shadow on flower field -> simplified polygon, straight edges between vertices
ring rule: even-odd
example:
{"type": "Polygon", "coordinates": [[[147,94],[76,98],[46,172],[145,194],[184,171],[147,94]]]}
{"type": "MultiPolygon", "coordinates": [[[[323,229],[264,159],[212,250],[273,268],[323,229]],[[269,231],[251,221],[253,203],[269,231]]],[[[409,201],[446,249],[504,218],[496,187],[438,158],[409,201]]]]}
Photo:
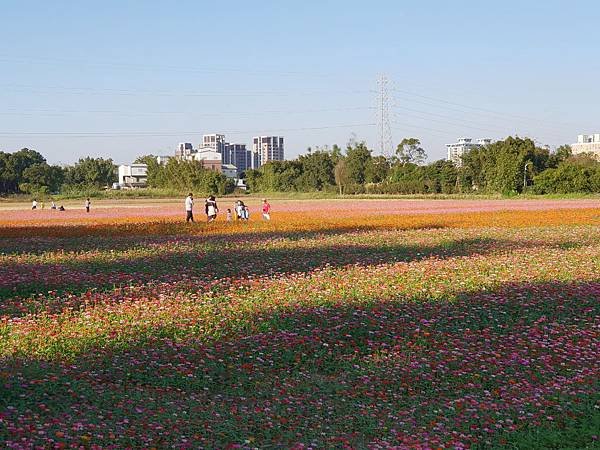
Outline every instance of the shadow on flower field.
{"type": "MultiPolygon", "coordinates": [[[[600,369],[597,359],[600,342],[600,281],[512,283],[488,290],[464,291],[434,301],[426,294],[409,299],[391,296],[371,302],[276,310],[261,316],[258,327],[231,336],[206,340],[169,338],[158,331],[145,342],[119,349],[97,348],[73,359],[45,361],[25,358],[5,359],[2,365],[2,391],[0,397],[0,438],[10,446],[98,445],[106,448],[141,447],[216,448],[317,446],[322,447],[384,448],[394,445],[409,448],[492,446],[510,443],[513,431],[535,439],[544,426],[551,425],[556,432],[573,426],[581,415],[598,415],[600,369]]],[[[593,444],[594,430],[583,427],[570,445],[579,448],[593,444]]]]}
{"type": "MultiPolygon", "coordinates": [[[[3,269],[0,282],[0,315],[16,316],[33,312],[59,312],[65,307],[76,308],[90,301],[88,296],[74,297],[91,290],[95,292],[112,291],[117,287],[143,286],[147,284],[168,283],[173,292],[179,287],[189,289],[190,283],[198,291],[209,289],[216,292],[229,289],[232,282],[239,285],[256,278],[295,274],[305,274],[324,267],[337,268],[356,265],[365,266],[417,261],[433,258],[440,260],[530,249],[577,248],[590,243],[583,241],[542,242],[524,239],[516,240],[486,237],[459,238],[450,234],[436,243],[427,245],[398,241],[396,233],[391,234],[389,240],[372,241],[373,237],[363,231],[351,234],[311,235],[309,244],[289,245],[290,235],[273,238],[270,246],[264,246],[264,241],[228,241],[222,237],[215,241],[198,240],[137,242],[138,253],[127,252],[98,254],[94,253],[89,259],[78,260],[76,255],[68,255],[59,261],[41,260],[30,263],[12,263],[3,269]],[[53,297],[60,296],[55,304],[45,297],[41,306],[39,293],[50,291],[53,297]],[[338,240],[326,241],[330,236],[339,236],[338,240]],[[285,245],[276,245],[280,239],[286,239],[285,245]],[[64,294],[70,294],[69,301],[65,303],[64,294]]],[[[291,235],[292,241],[298,236],[291,235]]]]}

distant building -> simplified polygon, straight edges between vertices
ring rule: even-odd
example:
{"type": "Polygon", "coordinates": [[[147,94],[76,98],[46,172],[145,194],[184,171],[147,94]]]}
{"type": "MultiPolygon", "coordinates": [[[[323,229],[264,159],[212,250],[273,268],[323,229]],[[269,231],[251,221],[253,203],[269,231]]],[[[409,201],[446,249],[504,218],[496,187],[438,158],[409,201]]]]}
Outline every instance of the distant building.
{"type": "Polygon", "coordinates": [[[157,163],[161,165],[165,164],[173,157],[171,156],[164,155],[162,156],[157,156],[156,159],[157,163]]]}
{"type": "Polygon", "coordinates": [[[475,142],[470,138],[459,138],[456,143],[450,144],[446,144],[447,150],[447,160],[454,162],[455,165],[460,166],[462,163],[462,156],[474,148],[479,148],[483,146],[491,144],[491,139],[479,139],[475,142]]]}
{"type": "Polygon", "coordinates": [[[232,144],[226,143],[225,148],[223,155],[223,164],[230,164],[236,166],[238,173],[238,175],[244,172],[248,169],[252,167],[252,152],[247,149],[245,144],[232,144]]]}
{"type": "Polygon", "coordinates": [[[600,158],[600,134],[592,134],[590,135],[578,135],[577,143],[571,145],[573,155],[574,154],[591,153],[595,155],[596,158],[600,158]]]}
{"type": "Polygon", "coordinates": [[[191,143],[179,143],[177,148],[175,152],[175,156],[182,159],[186,159],[189,158],[194,151],[193,146],[191,143]]]}
{"type": "Polygon", "coordinates": [[[203,135],[203,139],[201,147],[209,147],[218,152],[222,154],[224,153],[226,143],[225,140],[225,136],[221,134],[206,134],[208,135],[203,135]]]}
{"type": "Polygon", "coordinates": [[[203,167],[207,169],[213,170],[218,172],[222,172],[222,155],[211,147],[204,147],[199,149],[193,154],[191,159],[202,162],[203,167]]]}
{"type": "Polygon", "coordinates": [[[118,181],[119,185],[123,187],[145,187],[147,183],[147,164],[132,164],[130,165],[120,165],[118,168],[118,181]]]}
{"type": "Polygon", "coordinates": [[[236,166],[231,164],[222,164],[221,167],[221,171],[227,178],[236,179],[238,176],[238,170],[236,166]]]}
{"type": "MultiPolygon", "coordinates": [[[[284,138],[279,136],[258,136],[253,138],[252,152],[259,155],[258,166],[262,165],[270,161],[280,161],[284,160],[284,138]]],[[[259,168],[254,166],[251,168],[259,168]]]]}

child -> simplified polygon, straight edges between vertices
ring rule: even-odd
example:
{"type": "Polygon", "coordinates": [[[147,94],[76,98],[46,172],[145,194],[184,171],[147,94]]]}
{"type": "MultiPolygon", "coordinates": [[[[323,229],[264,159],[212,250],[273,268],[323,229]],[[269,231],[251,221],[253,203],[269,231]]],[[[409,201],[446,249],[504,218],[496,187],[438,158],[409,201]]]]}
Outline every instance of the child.
{"type": "Polygon", "coordinates": [[[56,210],[57,209],[56,205],[54,201],[52,201],[51,204],[51,208],[52,210],[56,210]]]}
{"type": "Polygon", "coordinates": [[[269,221],[270,219],[270,213],[271,207],[267,200],[268,199],[263,199],[262,212],[263,220],[269,221]]]}
{"type": "Polygon", "coordinates": [[[243,220],[244,218],[244,205],[242,201],[238,200],[235,208],[237,217],[239,220],[243,220]]]}
{"type": "Polygon", "coordinates": [[[247,221],[249,220],[250,212],[249,213],[249,208],[246,206],[244,206],[244,220],[247,221]]]}
{"type": "Polygon", "coordinates": [[[226,219],[227,223],[231,223],[232,221],[232,214],[231,209],[227,209],[226,214],[226,219]]]}

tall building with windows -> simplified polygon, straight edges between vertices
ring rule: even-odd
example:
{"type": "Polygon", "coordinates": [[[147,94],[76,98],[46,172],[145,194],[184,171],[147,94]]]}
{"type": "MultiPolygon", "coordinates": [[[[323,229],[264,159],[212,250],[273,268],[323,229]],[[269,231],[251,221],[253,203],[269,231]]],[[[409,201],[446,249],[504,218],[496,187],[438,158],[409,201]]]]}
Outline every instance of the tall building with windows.
{"type": "Polygon", "coordinates": [[[491,144],[491,139],[479,139],[475,142],[470,138],[459,138],[456,143],[450,144],[446,144],[447,150],[447,161],[453,161],[456,166],[462,166],[462,156],[472,149],[481,147],[487,145],[491,144]]]}
{"type": "Polygon", "coordinates": [[[231,164],[237,168],[238,175],[252,167],[251,160],[251,151],[247,150],[246,144],[237,144],[225,143],[225,149],[223,155],[223,164],[231,164]]]}
{"type": "Polygon", "coordinates": [[[596,134],[586,135],[578,135],[577,143],[571,145],[573,155],[574,154],[591,153],[595,155],[596,158],[600,158],[600,134],[596,134]]]}
{"type": "Polygon", "coordinates": [[[179,143],[177,148],[175,152],[175,156],[182,159],[186,159],[189,158],[194,151],[191,143],[179,143]]]}
{"type": "MultiPolygon", "coordinates": [[[[280,161],[284,160],[284,138],[280,136],[258,136],[253,138],[252,152],[258,155],[258,166],[262,165],[270,161],[280,161]]],[[[257,168],[256,166],[251,168],[257,168]]]]}
{"type": "Polygon", "coordinates": [[[203,143],[199,146],[204,148],[209,147],[218,152],[222,154],[224,153],[226,143],[225,140],[225,136],[221,134],[208,134],[203,136],[203,143]]]}

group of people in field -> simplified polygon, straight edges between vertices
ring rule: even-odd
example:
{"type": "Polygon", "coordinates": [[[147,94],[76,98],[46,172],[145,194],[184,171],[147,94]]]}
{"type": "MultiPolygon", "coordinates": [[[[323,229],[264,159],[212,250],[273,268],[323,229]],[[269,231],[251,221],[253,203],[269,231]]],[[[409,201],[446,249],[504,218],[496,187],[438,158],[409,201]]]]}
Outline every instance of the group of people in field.
{"type": "MultiPolygon", "coordinates": [[[[250,217],[250,209],[240,200],[236,200],[232,209],[228,208],[226,211],[226,220],[229,224],[234,221],[242,221],[247,222],[250,217]]],[[[207,222],[210,223],[216,221],[219,210],[215,197],[211,195],[205,201],[205,213],[207,217],[207,222]]],[[[193,193],[189,193],[185,200],[186,222],[194,222],[194,216],[193,214],[195,202],[193,197],[193,193]]],[[[267,200],[268,199],[262,199],[262,219],[269,222],[271,218],[271,206],[267,200]]]]}
{"type": "MultiPolygon", "coordinates": [[[[34,210],[38,209],[38,205],[39,206],[41,210],[45,209],[45,205],[44,201],[42,201],[38,204],[37,199],[33,198],[31,209],[34,210]]],[[[57,207],[56,203],[52,199],[50,209],[53,210],[64,211],[66,210],[62,204],[61,205],[57,207]]],[[[84,206],[86,210],[87,213],[89,213],[91,208],[91,202],[89,197],[85,201],[84,206]]]]}

